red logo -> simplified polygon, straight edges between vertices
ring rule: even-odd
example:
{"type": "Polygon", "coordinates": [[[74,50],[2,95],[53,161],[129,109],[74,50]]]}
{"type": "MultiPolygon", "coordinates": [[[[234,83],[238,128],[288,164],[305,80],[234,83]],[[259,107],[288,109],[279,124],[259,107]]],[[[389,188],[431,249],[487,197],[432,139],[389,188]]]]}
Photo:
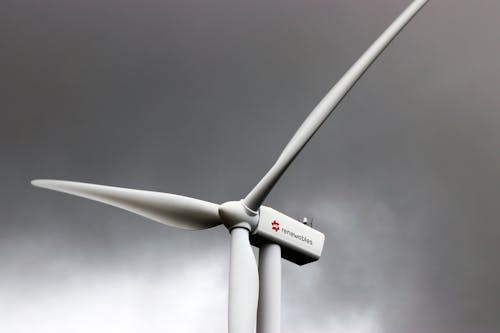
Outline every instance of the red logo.
{"type": "Polygon", "coordinates": [[[272,230],[275,230],[273,231],[278,232],[280,229],[279,224],[275,219],[272,223],[272,230]]]}

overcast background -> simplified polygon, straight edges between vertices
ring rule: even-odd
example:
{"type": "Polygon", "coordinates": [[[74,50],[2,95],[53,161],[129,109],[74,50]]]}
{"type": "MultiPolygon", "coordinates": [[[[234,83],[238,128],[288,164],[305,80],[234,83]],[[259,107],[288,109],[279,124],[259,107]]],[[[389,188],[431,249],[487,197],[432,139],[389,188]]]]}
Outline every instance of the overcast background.
{"type": "MultiPolygon", "coordinates": [[[[410,1],[380,0],[245,1],[241,0],[116,1],[3,0],[0,5],[0,332],[126,332],[225,332],[227,315],[228,235],[223,227],[197,232],[180,231],[104,205],[30,187],[31,178],[58,178],[183,194],[219,203],[243,197],[266,171],[304,118],[335,82],[410,1]]],[[[322,260],[302,267],[283,262],[283,332],[402,333],[500,333],[500,130],[500,1],[432,0],[377,61],[310,142],[268,198],[267,204],[294,217],[313,216],[316,227],[327,235],[322,260]]]]}

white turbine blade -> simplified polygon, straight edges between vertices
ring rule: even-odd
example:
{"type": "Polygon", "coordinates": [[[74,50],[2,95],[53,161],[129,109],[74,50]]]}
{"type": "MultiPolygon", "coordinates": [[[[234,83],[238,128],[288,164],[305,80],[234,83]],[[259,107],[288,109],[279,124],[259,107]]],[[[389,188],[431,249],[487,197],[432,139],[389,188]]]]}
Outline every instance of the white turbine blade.
{"type": "Polygon", "coordinates": [[[217,204],[178,195],[156,192],[131,189],[60,180],[32,180],[32,185],[73,195],[105,203],[137,214],[172,227],[193,230],[210,228],[222,223],[219,217],[217,204]]]}
{"type": "Polygon", "coordinates": [[[228,321],[229,333],[255,333],[259,288],[259,284],[257,266],[251,247],[249,240],[249,230],[237,227],[231,230],[230,266],[229,283],[229,306],[228,321]]]}
{"type": "Polygon", "coordinates": [[[429,0],[414,0],[363,54],[351,67],[320,102],[304,121],[282,152],[278,159],[268,172],[244,199],[244,204],[252,210],[257,211],[275,184],[295,158],[347,93],[377,57],[396,36],[402,29],[424,5],[429,0]]]}

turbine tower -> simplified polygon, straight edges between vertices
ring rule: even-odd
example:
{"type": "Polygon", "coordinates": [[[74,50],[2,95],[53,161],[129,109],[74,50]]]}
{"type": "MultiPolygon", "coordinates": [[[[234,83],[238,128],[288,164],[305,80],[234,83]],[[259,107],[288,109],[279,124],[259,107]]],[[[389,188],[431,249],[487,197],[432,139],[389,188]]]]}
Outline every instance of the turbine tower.
{"type": "Polygon", "coordinates": [[[271,208],[262,205],[268,195],[289,166],[311,138],[348,92],[376,58],[425,4],[428,0],[414,0],[400,15],[375,41],[349,69],[306,118],[270,169],[249,193],[241,201],[233,201],[217,204],[179,195],[59,180],[33,180],[32,185],[97,201],[129,211],[172,227],[191,230],[207,229],[222,224],[229,230],[230,238],[228,321],[229,333],[254,333],[256,328],[258,333],[280,333],[281,295],[281,258],[302,265],[318,260],[322,252],[325,235],[307,225],[271,208]],[[251,245],[260,248],[258,269],[252,250],[251,245]]]}

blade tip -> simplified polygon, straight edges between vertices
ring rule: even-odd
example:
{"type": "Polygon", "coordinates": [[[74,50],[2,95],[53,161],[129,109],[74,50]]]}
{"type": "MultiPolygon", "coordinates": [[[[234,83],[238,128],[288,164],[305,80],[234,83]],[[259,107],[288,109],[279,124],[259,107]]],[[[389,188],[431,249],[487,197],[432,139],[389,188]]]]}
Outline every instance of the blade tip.
{"type": "Polygon", "coordinates": [[[36,187],[40,187],[41,183],[42,185],[43,180],[39,179],[34,179],[30,181],[31,185],[36,187]]]}
{"type": "Polygon", "coordinates": [[[35,179],[30,181],[31,185],[35,186],[36,187],[45,188],[50,184],[51,180],[45,179],[35,179]]]}

